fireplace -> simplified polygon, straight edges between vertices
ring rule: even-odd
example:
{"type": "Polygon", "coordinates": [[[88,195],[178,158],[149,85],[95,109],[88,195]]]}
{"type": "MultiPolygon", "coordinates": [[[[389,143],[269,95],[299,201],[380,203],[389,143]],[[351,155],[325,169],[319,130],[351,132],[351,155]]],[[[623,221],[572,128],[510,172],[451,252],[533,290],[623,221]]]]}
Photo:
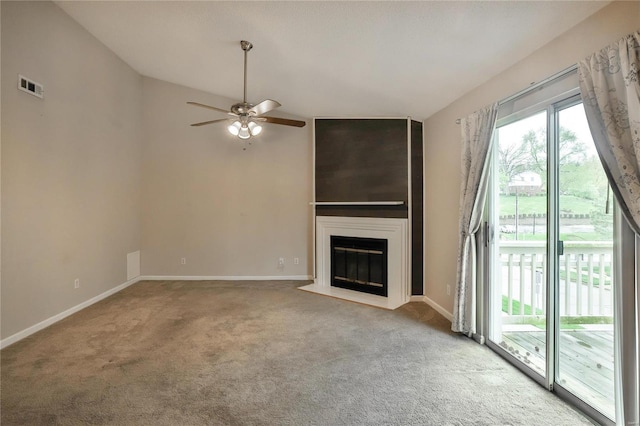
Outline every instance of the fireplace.
{"type": "Polygon", "coordinates": [[[408,255],[408,219],[399,218],[343,217],[337,216],[316,216],[315,278],[314,283],[299,288],[303,290],[388,309],[395,309],[409,301],[409,281],[410,259],[408,255]],[[340,242],[339,247],[350,250],[339,250],[337,269],[345,273],[336,274],[332,252],[332,243],[340,242]],[[358,259],[349,269],[346,265],[349,257],[358,259]],[[385,252],[384,261],[376,264],[380,257],[379,251],[385,252]],[[335,275],[347,279],[343,280],[332,280],[335,275]],[[368,269],[368,276],[365,280],[365,263],[368,269]],[[365,246],[358,246],[364,242],[365,246]]]}
{"type": "Polygon", "coordinates": [[[387,240],[385,239],[331,236],[331,286],[368,293],[380,296],[387,297],[387,240]]]}

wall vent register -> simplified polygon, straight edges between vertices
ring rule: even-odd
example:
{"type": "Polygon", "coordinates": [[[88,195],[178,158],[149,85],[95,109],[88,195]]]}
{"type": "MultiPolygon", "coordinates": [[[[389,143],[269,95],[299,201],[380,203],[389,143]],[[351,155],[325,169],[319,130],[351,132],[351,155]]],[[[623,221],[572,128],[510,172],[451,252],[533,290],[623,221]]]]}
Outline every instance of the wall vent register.
{"type": "Polygon", "coordinates": [[[331,236],[331,286],[387,297],[387,239],[362,238],[336,236],[331,236]]]}
{"type": "Polygon", "coordinates": [[[21,75],[18,75],[18,89],[35,96],[39,98],[43,99],[43,95],[44,91],[43,85],[21,75]]]}

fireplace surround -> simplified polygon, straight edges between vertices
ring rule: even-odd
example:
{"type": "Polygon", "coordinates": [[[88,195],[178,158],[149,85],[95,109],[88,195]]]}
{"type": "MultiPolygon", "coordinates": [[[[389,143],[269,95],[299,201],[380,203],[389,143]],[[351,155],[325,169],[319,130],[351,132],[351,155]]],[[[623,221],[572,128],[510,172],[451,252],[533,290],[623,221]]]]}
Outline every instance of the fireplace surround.
{"type": "Polygon", "coordinates": [[[395,218],[340,217],[335,216],[316,216],[316,278],[314,283],[300,288],[304,290],[388,309],[395,309],[409,301],[409,263],[408,252],[407,219],[395,218]],[[368,239],[386,240],[387,248],[387,297],[375,294],[332,286],[331,253],[331,236],[368,239]]]}

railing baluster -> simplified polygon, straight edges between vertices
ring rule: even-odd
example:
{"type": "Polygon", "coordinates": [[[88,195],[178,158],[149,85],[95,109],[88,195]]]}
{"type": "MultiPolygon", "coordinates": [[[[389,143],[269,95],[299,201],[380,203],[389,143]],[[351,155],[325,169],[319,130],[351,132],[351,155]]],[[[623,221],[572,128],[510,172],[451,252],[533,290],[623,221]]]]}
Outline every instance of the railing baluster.
{"type": "Polygon", "coordinates": [[[531,287],[530,291],[531,299],[531,315],[536,315],[536,274],[537,254],[533,253],[531,255],[531,287]]]}
{"type": "Polygon", "coordinates": [[[605,254],[600,253],[599,258],[599,286],[598,291],[599,299],[598,304],[599,310],[598,315],[604,315],[604,299],[605,277],[605,254]]]}
{"type": "Polygon", "coordinates": [[[519,256],[519,298],[520,304],[519,315],[525,315],[524,309],[525,303],[524,297],[525,291],[525,284],[524,280],[525,274],[525,254],[521,253],[519,256]]]}
{"type": "Polygon", "coordinates": [[[543,264],[541,282],[541,300],[540,298],[541,305],[541,309],[546,316],[547,299],[546,301],[547,291],[547,269],[548,265],[547,258],[547,254],[545,253],[541,256],[543,256],[543,264]]]}
{"type": "Polygon", "coordinates": [[[576,270],[577,274],[576,285],[576,313],[578,316],[582,315],[582,284],[581,280],[582,276],[581,253],[576,256],[576,270]]]}
{"type": "Polygon", "coordinates": [[[565,281],[564,279],[565,285],[565,312],[560,314],[567,316],[571,314],[570,305],[571,286],[570,273],[570,259],[571,255],[567,253],[564,254],[565,266],[565,281]]]}
{"type": "Polygon", "coordinates": [[[587,315],[593,315],[593,254],[589,252],[588,257],[588,277],[587,300],[587,315]]]}
{"type": "Polygon", "coordinates": [[[513,284],[513,254],[510,253],[508,256],[508,304],[507,311],[509,315],[513,314],[512,310],[513,292],[512,286],[513,284]]]}

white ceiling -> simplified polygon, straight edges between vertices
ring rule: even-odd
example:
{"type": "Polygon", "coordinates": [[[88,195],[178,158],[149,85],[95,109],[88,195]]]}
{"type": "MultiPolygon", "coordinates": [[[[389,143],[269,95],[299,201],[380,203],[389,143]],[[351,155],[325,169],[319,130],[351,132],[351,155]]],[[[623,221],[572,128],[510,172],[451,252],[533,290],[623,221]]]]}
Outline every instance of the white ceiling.
{"type": "Polygon", "coordinates": [[[245,38],[255,45],[249,54],[248,101],[255,103],[267,98],[275,99],[283,105],[279,110],[306,117],[325,116],[409,116],[418,119],[427,118],[459,97],[520,60],[607,4],[595,1],[541,1],[467,2],[445,1],[413,2],[311,2],[127,1],[55,1],[61,8],[141,74],[236,99],[241,100],[243,55],[238,42],[245,38]]]}

